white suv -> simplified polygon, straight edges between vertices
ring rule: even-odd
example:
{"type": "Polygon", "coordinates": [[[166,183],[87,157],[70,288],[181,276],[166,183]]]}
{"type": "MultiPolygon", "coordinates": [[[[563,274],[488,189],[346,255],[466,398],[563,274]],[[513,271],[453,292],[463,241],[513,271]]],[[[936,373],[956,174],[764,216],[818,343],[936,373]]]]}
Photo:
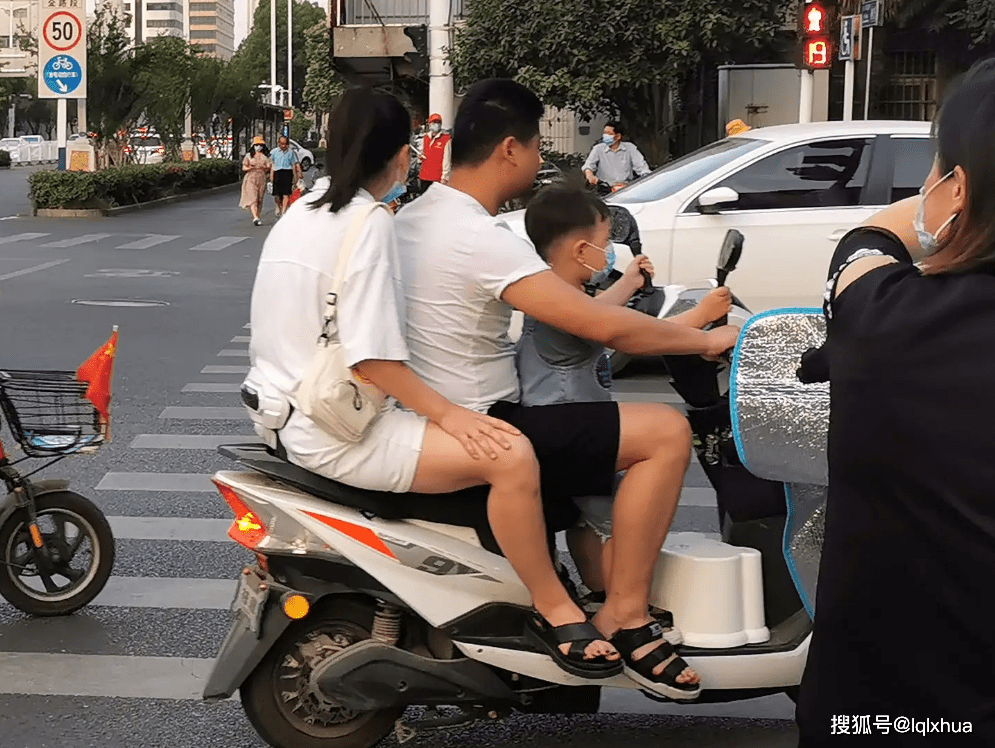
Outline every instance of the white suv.
{"type": "MultiPolygon", "coordinates": [[[[932,166],[933,155],[929,123],[893,121],[838,121],[757,128],[716,142],[673,161],[605,199],[609,203],[623,206],[635,216],[644,250],[656,268],[655,286],[677,283],[692,285],[714,276],[716,255],[728,228],[738,229],[745,237],[742,259],[730,281],[731,288],[755,312],[787,306],[821,306],[829,262],[837,243],[845,233],[891,202],[916,194],[932,166]]],[[[503,216],[516,231],[524,236],[522,211],[503,216]]],[[[629,258],[620,255],[615,267],[622,271],[629,258]]]]}

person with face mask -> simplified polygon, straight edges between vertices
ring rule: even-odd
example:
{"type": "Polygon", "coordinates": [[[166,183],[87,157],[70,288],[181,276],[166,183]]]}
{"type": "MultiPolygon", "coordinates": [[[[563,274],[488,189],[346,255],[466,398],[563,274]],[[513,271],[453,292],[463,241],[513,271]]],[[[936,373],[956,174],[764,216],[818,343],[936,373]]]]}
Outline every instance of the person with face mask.
{"type": "Polygon", "coordinates": [[[442,117],[438,114],[432,114],[428,120],[428,133],[423,136],[419,156],[422,165],[419,175],[422,193],[433,183],[438,182],[448,184],[450,173],[451,145],[451,135],[442,131],[442,117]]]}
{"type": "Polygon", "coordinates": [[[995,439],[988,408],[995,385],[995,157],[989,126],[995,116],[995,58],[976,64],[944,97],[934,124],[935,161],[918,195],[888,207],[842,238],[831,264],[825,302],[827,372],[831,398],[828,441],[829,487],[811,643],[796,712],[802,748],[837,745],[840,715],[887,715],[892,733],[880,742],[908,747],[924,741],[896,733],[897,718],[950,724],[962,745],[995,746],[995,682],[991,677],[995,640],[989,605],[995,574],[995,458],[995,439]]]}
{"type": "Polygon", "coordinates": [[[599,180],[612,185],[613,189],[619,189],[636,177],[641,177],[650,173],[651,171],[644,157],[634,144],[623,141],[623,129],[619,122],[610,122],[605,126],[602,141],[594,146],[582,168],[589,183],[595,186],[599,180]]]}
{"type": "Polygon", "coordinates": [[[254,225],[259,226],[261,222],[260,216],[266,191],[266,185],[272,171],[272,162],[269,156],[269,152],[261,135],[257,135],[253,140],[249,152],[243,160],[242,169],[245,175],[242,183],[240,204],[241,208],[250,210],[253,218],[254,225]]]}

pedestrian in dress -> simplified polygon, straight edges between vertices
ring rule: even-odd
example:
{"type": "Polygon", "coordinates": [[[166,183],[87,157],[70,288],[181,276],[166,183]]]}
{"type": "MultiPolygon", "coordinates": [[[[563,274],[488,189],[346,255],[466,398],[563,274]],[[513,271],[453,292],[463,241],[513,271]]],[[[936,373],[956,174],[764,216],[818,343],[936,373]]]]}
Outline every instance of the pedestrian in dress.
{"type": "Polygon", "coordinates": [[[261,225],[260,215],[266,190],[266,185],[272,170],[272,163],[263,137],[257,135],[253,140],[250,151],[243,160],[242,167],[245,174],[242,184],[240,206],[251,211],[254,225],[261,225]]]}

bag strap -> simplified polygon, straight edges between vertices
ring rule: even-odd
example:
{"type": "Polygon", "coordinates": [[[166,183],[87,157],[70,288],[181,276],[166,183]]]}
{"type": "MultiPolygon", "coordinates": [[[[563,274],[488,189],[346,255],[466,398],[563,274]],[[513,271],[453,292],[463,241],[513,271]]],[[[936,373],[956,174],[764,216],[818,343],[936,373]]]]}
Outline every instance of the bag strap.
{"type": "Polygon", "coordinates": [[[342,289],[350,260],[356,243],[369,217],[379,208],[388,209],[385,204],[378,202],[358,207],[356,215],[350,224],[339,250],[332,287],[326,296],[326,306],[322,337],[327,339],[329,323],[335,319],[336,313],[336,303],[342,289]]]}

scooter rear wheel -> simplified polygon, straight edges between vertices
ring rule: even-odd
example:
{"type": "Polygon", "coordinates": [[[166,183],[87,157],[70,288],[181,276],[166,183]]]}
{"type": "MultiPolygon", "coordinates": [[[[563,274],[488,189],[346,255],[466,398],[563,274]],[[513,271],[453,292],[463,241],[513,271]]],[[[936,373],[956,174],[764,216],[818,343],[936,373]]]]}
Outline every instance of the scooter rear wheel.
{"type": "Polygon", "coordinates": [[[373,615],[373,609],[351,600],[341,600],[317,609],[306,618],[290,626],[240,688],[241,701],[247,717],[260,736],[273,748],[371,748],[389,734],[405,710],[397,709],[356,713],[328,700],[315,689],[309,687],[310,674],[317,663],[350,645],[369,638],[373,615]]]}
{"type": "Polygon", "coordinates": [[[0,528],[0,595],[21,611],[36,616],[58,616],[71,614],[91,602],[106,585],[114,563],[115,545],[110,525],[104,515],[89,499],[70,491],[60,491],[41,495],[35,502],[38,525],[43,541],[43,552],[47,553],[55,570],[46,579],[39,568],[26,517],[21,510],[12,514],[0,528]]]}

